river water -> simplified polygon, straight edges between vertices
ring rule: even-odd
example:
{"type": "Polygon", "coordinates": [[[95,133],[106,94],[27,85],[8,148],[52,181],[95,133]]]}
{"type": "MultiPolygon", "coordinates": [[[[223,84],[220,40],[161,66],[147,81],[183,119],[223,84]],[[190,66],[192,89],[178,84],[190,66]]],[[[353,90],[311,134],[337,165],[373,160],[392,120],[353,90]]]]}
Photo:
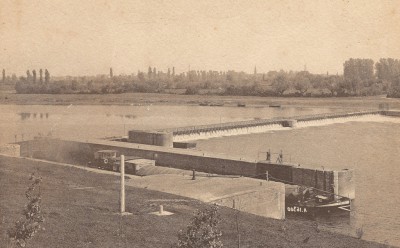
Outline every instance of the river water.
{"type": "MultiPolygon", "coordinates": [[[[285,160],[318,168],[322,167],[335,169],[352,168],[356,169],[356,223],[356,227],[362,227],[364,232],[363,238],[393,245],[400,246],[400,152],[400,118],[393,118],[376,116],[371,118],[360,118],[351,122],[326,124],[310,123],[310,126],[288,130],[271,131],[267,133],[225,137],[198,141],[197,149],[229,154],[254,159],[265,157],[265,152],[270,149],[272,153],[279,153],[282,149],[285,160]]],[[[327,222],[326,228],[339,229],[336,225],[331,225],[327,222]]],[[[351,229],[350,225],[341,225],[340,228],[347,230],[351,229]]]]}
{"type": "Polygon", "coordinates": [[[247,120],[251,120],[255,118],[270,118],[282,116],[290,116],[337,112],[337,109],[317,108],[249,108],[227,107],[181,106],[162,106],[158,105],[134,106],[88,106],[76,105],[63,106],[41,105],[0,105],[0,144],[29,139],[39,135],[50,135],[60,137],[100,138],[126,135],[128,130],[135,129],[156,129],[219,123],[224,122],[247,120]]]}
{"type": "MultiPolygon", "coordinates": [[[[336,121],[314,122],[292,129],[272,130],[262,133],[197,140],[197,149],[215,153],[221,153],[253,159],[262,159],[269,148],[274,154],[283,151],[285,160],[305,165],[337,169],[356,168],[356,215],[357,225],[362,226],[364,232],[363,239],[372,240],[400,247],[400,179],[400,118],[375,116],[336,121]]],[[[188,126],[262,118],[284,117],[302,115],[338,112],[343,110],[322,108],[257,108],[182,106],[47,106],[0,105],[0,144],[23,139],[30,139],[39,134],[60,137],[98,138],[124,135],[129,129],[153,129],[188,126]]],[[[349,223],[338,223],[324,222],[324,228],[347,233],[351,228],[349,223]]]]}

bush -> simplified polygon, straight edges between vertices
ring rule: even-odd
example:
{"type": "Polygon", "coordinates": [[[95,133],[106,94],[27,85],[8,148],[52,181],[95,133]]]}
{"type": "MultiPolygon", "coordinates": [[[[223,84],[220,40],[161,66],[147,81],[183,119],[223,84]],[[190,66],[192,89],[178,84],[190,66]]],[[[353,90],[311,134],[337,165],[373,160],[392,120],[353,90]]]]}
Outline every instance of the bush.
{"type": "Polygon", "coordinates": [[[29,179],[33,181],[24,194],[29,201],[25,207],[23,212],[25,219],[21,218],[20,220],[16,222],[14,227],[8,230],[8,235],[11,240],[12,244],[18,247],[26,247],[27,241],[31,238],[41,229],[41,225],[44,221],[41,211],[41,194],[40,185],[43,179],[34,175],[34,172],[29,179]]]}
{"type": "Polygon", "coordinates": [[[193,86],[190,86],[186,89],[185,94],[188,95],[195,95],[199,93],[199,89],[197,87],[193,86]]]}
{"type": "Polygon", "coordinates": [[[214,205],[202,211],[198,211],[187,228],[186,232],[180,231],[178,237],[177,248],[216,248],[223,247],[222,241],[220,241],[220,237],[222,236],[222,232],[218,229],[218,225],[220,221],[220,217],[218,211],[218,206],[214,205]]]}

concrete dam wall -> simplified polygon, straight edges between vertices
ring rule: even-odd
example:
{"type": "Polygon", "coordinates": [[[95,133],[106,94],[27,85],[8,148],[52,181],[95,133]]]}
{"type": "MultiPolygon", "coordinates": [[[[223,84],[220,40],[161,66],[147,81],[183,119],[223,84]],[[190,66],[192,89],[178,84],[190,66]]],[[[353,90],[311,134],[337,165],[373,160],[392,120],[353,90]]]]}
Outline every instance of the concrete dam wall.
{"type": "Polygon", "coordinates": [[[258,133],[262,133],[273,130],[279,130],[284,128],[281,123],[271,122],[272,123],[267,123],[256,125],[252,124],[247,126],[242,125],[236,126],[226,127],[204,128],[195,129],[190,131],[181,132],[178,134],[174,134],[173,139],[174,141],[181,142],[203,139],[213,138],[225,136],[230,136],[248,134],[258,133]]]}
{"type": "Polygon", "coordinates": [[[365,111],[361,112],[356,112],[336,113],[302,116],[298,116],[287,118],[261,119],[255,120],[234,122],[215,124],[185,127],[166,129],[154,131],[145,131],[133,130],[129,131],[129,142],[173,147],[173,142],[182,142],[219,137],[257,133],[262,133],[273,130],[282,130],[298,126],[305,126],[308,124],[319,123],[323,121],[328,123],[331,119],[333,124],[336,121],[356,120],[356,118],[371,115],[381,115],[379,114],[396,116],[398,112],[390,111],[365,111]]]}
{"type": "Polygon", "coordinates": [[[256,166],[257,170],[257,178],[263,178],[267,177],[267,172],[269,178],[281,182],[310,187],[326,192],[332,193],[338,196],[344,196],[355,200],[355,174],[354,169],[332,170],[325,170],[309,168],[292,164],[278,164],[267,161],[259,161],[256,166]]]}
{"type": "Polygon", "coordinates": [[[237,175],[265,179],[265,175],[267,170],[272,180],[274,180],[286,183],[291,182],[295,184],[311,187],[321,190],[351,198],[355,198],[355,188],[353,170],[341,170],[337,171],[331,170],[320,170],[308,168],[305,166],[299,167],[293,164],[285,164],[273,163],[265,161],[254,161],[233,158],[229,156],[223,156],[203,153],[198,151],[176,149],[164,147],[102,140],[65,140],[46,138],[41,138],[28,141],[20,142],[21,156],[40,158],[53,161],[85,165],[94,159],[94,152],[101,150],[115,150],[127,156],[135,156],[155,160],[156,166],[161,166],[181,169],[192,170],[208,173],[224,175],[237,175]]]}

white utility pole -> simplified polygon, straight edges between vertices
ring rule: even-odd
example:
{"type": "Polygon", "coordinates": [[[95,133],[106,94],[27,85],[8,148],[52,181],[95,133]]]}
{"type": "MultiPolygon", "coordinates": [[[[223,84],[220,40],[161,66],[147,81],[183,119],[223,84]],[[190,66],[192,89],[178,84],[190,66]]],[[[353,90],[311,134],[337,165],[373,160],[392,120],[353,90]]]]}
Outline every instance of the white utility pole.
{"type": "Polygon", "coordinates": [[[121,183],[120,200],[120,210],[121,214],[125,213],[125,159],[124,155],[121,155],[120,160],[120,167],[121,183]]]}

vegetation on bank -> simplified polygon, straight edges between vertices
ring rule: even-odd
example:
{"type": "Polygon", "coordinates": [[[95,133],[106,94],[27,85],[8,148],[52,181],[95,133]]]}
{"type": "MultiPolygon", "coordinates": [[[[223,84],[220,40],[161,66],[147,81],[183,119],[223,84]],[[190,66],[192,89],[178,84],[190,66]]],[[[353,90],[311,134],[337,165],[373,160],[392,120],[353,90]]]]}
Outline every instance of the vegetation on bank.
{"type": "Polygon", "coordinates": [[[23,210],[23,214],[25,218],[21,218],[16,222],[14,227],[10,228],[7,233],[9,238],[10,238],[8,246],[9,248],[16,247],[27,247],[28,241],[30,239],[40,230],[42,229],[41,224],[45,221],[42,212],[41,199],[42,201],[42,195],[40,187],[42,180],[41,176],[36,176],[33,172],[29,178],[32,182],[25,192],[25,195],[29,202],[25,206],[23,210]]]}
{"type": "Polygon", "coordinates": [[[47,69],[43,72],[41,68],[38,79],[36,75],[36,70],[26,72],[26,76],[16,77],[16,75],[8,76],[3,68],[2,80],[3,84],[14,84],[17,93],[28,94],[114,94],[130,92],[161,93],[169,93],[195,95],[197,94],[239,96],[315,96],[319,97],[342,96],[366,96],[386,94],[390,97],[400,97],[400,59],[384,58],[375,63],[370,59],[350,59],[344,62],[343,69],[343,75],[313,74],[305,70],[297,72],[291,71],[270,71],[266,73],[259,73],[255,67],[253,74],[231,71],[201,71],[191,70],[176,75],[174,67],[166,72],[160,71],[155,68],[149,67],[147,73],[139,71],[130,75],[114,75],[111,67],[108,75],[73,77],[56,77],[50,78],[50,74],[47,69]]]}
{"type": "MultiPolygon", "coordinates": [[[[177,244],[179,230],[185,229],[193,218],[193,213],[207,209],[208,205],[201,202],[178,196],[149,190],[142,188],[126,187],[126,210],[134,214],[122,217],[118,215],[119,185],[118,177],[112,175],[100,174],[79,169],[52,164],[15,158],[0,157],[0,200],[0,210],[3,217],[0,232],[0,248],[7,238],[6,228],[14,225],[14,221],[20,216],[20,206],[25,203],[25,186],[21,183],[31,171],[38,171],[43,178],[42,213],[46,221],[46,229],[29,242],[29,247],[153,247],[170,247],[177,244]],[[158,210],[159,203],[175,214],[168,216],[160,216],[149,214],[158,210]]],[[[221,207],[218,212],[221,218],[217,228],[222,231],[222,237],[212,228],[214,236],[219,237],[225,247],[237,247],[238,229],[240,233],[240,244],[244,247],[386,247],[385,245],[361,240],[347,236],[328,232],[315,225],[313,221],[275,220],[240,212],[240,222],[235,222],[236,210],[221,207]]],[[[215,217],[205,219],[215,220],[215,217]]]]}
{"type": "Polygon", "coordinates": [[[224,246],[220,238],[222,234],[221,230],[219,230],[219,224],[221,221],[217,205],[212,205],[211,207],[203,210],[202,211],[198,210],[196,214],[192,219],[190,224],[187,227],[186,231],[180,230],[178,235],[178,239],[177,248],[220,248],[224,246]]]}

